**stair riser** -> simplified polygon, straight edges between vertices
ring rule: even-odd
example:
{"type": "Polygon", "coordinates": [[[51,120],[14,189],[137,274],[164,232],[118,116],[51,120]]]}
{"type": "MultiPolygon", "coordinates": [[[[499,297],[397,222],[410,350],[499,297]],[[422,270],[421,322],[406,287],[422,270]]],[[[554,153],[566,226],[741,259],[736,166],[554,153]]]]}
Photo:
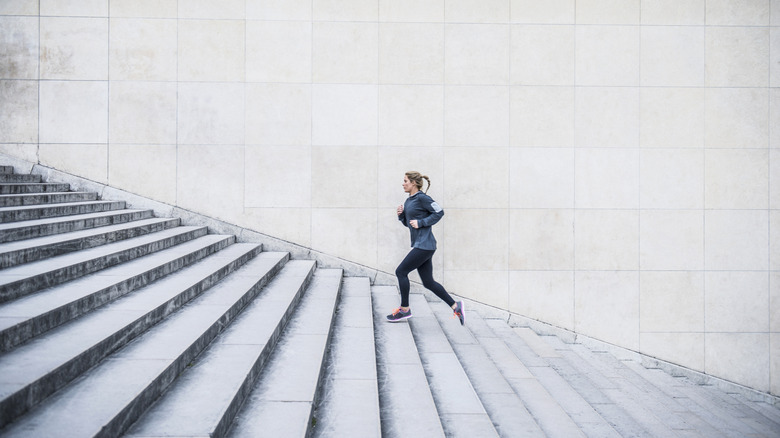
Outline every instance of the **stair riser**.
{"type": "MultiPolygon", "coordinates": [[[[78,300],[7,329],[0,333],[0,352],[6,351],[32,338],[89,312],[126,294],[144,287],[159,279],[171,274],[227,247],[232,243],[232,239],[224,239],[214,244],[191,253],[121,282],[105,288],[78,300]]],[[[260,248],[239,260],[241,265],[260,252],[260,248]]]]}
{"type": "Polygon", "coordinates": [[[247,304],[258,295],[262,289],[281,268],[284,263],[280,262],[238,301],[217,321],[207,330],[178,358],[140,394],[121,411],[113,420],[103,427],[96,437],[104,437],[108,438],[122,435],[159,397],[168,387],[178,375],[182,373],[191,362],[236,318],[247,304]]]}
{"type": "Polygon", "coordinates": [[[160,222],[118,231],[111,232],[93,236],[87,239],[79,239],[56,243],[42,247],[31,248],[0,254],[0,268],[7,268],[56,256],[99,246],[132,238],[160,231],[178,226],[180,221],[179,219],[174,219],[164,222],[160,222]]]}
{"type": "Polygon", "coordinates": [[[41,175],[19,174],[6,174],[0,173],[0,183],[40,183],[42,178],[41,179],[41,175]]]}
{"type": "Polygon", "coordinates": [[[0,166],[0,174],[12,174],[14,170],[13,166],[0,166]]]}
{"type": "MultiPolygon", "coordinates": [[[[0,428],[23,414],[32,407],[85,372],[90,368],[158,323],[204,292],[248,261],[256,253],[252,252],[234,261],[151,311],[52,372],[0,402],[0,428]]],[[[244,300],[237,312],[233,308],[196,342],[197,350],[194,354],[191,353],[192,347],[185,353],[187,357],[176,362],[178,372],[171,377],[175,378],[189,363],[216,335],[228,322],[221,323],[224,319],[231,320],[248,301],[244,300]]],[[[269,273],[259,284],[264,285],[273,274],[269,273]]],[[[170,384],[171,378],[166,377],[171,367],[161,377],[170,384]]],[[[283,262],[280,262],[274,273],[279,270],[283,262]]]]}
{"type": "Polygon", "coordinates": [[[0,197],[0,207],[12,207],[62,203],[75,202],[93,201],[97,199],[97,193],[65,193],[63,194],[38,194],[16,195],[4,195],[4,197],[0,197]]]}
{"type": "Polygon", "coordinates": [[[301,299],[304,292],[309,286],[313,277],[314,269],[312,269],[305,278],[282,318],[250,370],[246,378],[242,384],[214,430],[209,436],[219,438],[227,435],[234,419],[239,412],[244,402],[250,395],[265,366],[280,338],[282,333],[290,320],[301,299]]]}
{"type": "Polygon", "coordinates": [[[103,269],[159,251],[208,234],[205,227],[150,243],[149,243],[75,265],[41,274],[1,286],[0,291],[0,303],[4,302],[56,285],[66,282],[103,269]]]}
{"type": "Polygon", "coordinates": [[[0,243],[10,242],[76,231],[95,228],[104,226],[115,225],[154,217],[152,210],[144,210],[125,213],[118,213],[115,215],[97,218],[83,219],[76,219],[69,221],[52,224],[37,225],[28,227],[22,226],[9,230],[7,230],[0,234],[0,243]]]}
{"type": "Polygon", "coordinates": [[[120,210],[125,208],[125,201],[117,201],[115,202],[110,202],[91,204],[80,204],[62,205],[54,207],[50,206],[43,206],[39,208],[11,210],[0,212],[0,222],[6,223],[57,217],[101,212],[113,210],[120,210]]]}
{"type": "Polygon", "coordinates": [[[59,192],[66,192],[70,191],[70,184],[22,184],[16,183],[18,184],[0,184],[0,194],[6,195],[9,194],[29,194],[36,193],[59,192]]]}

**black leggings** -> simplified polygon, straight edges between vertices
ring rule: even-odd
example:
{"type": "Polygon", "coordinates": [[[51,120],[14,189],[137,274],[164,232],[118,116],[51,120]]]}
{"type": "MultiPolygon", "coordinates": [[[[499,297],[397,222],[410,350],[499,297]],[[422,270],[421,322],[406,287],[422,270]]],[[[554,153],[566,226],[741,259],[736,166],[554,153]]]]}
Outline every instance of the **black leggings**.
{"type": "Polygon", "coordinates": [[[421,277],[424,287],[432,291],[438,297],[451,306],[456,303],[442,285],[436,282],[433,277],[433,267],[432,260],[435,250],[422,250],[417,248],[413,248],[396,269],[396,275],[398,279],[401,296],[401,307],[409,307],[409,299],[410,283],[407,275],[412,271],[416,269],[421,277]]]}

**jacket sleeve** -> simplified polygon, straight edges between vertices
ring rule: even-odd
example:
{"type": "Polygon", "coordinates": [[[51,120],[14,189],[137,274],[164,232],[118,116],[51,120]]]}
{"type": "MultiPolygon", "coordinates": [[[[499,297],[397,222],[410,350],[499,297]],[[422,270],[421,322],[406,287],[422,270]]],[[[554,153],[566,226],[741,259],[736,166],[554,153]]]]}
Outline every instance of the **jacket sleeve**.
{"type": "Polygon", "coordinates": [[[418,220],[419,227],[429,227],[435,224],[443,217],[444,213],[443,209],[433,199],[426,195],[421,201],[422,205],[429,214],[429,215],[422,219],[418,220]]]}
{"type": "Polygon", "coordinates": [[[406,212],[405,210],[399,215],[398,216],[398,220],[406,227],[408,227],[408,224],[406,218],[406,212]]]}

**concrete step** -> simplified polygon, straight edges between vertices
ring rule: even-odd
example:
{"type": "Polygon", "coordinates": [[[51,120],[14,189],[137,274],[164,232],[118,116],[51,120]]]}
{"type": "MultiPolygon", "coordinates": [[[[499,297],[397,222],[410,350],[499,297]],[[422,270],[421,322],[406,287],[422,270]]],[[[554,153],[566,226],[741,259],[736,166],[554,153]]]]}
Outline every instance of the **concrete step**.
{"type": "MultiPolygon", "coordinates": [[[[263,289],[273,276],[281,262],[287,259],[287,254],[262,253],[233,274],[221,281],[107,358],[66,387],[52,395],[33,410],[7,426],[3,431],[5,437],[30,436],[61,436],[63,430],[70,436],[118,436],[125,432],[196,358],[240,313],[263,289]]],[[[299,268],[301,264],[308,264],[308,269],[313,270],[313,262],[290,262],[282,270],[299,268]]]]}
{"type": "Polygon", "coordinates": [[[619,437],[620,435],[609,422],[598,413],[589,402],[585,400],[579,392],[556,371],[551,362],[556,359],[561,357],[560,352],[545,342],[542,338],[549,338],[549,336],[541,337],[527,327],[516,327],[512,330],[525,344],[533,352],[539,357],[545,360],[546,364],[542,366],[528,366],[529,370],[545,388],[587,437],[619,437]]]}
{"type": "Polygon", "coordinates": [[[437,437],[445,436],[439,416],[410,326],[407,322],[389,323],[386,319],[386,315],[399,306],[400,297],[397,288],[393,286],[375,286],[371,287],[376,349],[376,358],[379,386],[380,413],[383,437],[395,438],[412,436],[437,437]]]}
{"type": "Polygon", "coordinates": [[[489,329],[485,330],[486,326],[480,315],[466,308],[466,323],[464,328],[457,319],[452,318],[450,309],[444,302],[430,303],[435,316],[441,326],[470,381],[480,399],[496,430],[501,437],[546,437],[521,400],[494,361],[501,359],[498,354],[491,355],[486,349],[491,349],[495,352],[496,342],[500,342],[489,329]]]}
{"type": "Polygon", "coordinates": [[[80,277],[145,255],[162,250],[207,234],[207,227],[182,226],[101,246],[9,268],[0,271],[0,304],[37,291],[69,281],[80,277]]]}
{"type": "Polygon", "coordinates": [[[238,437],[257,436],[306,437],[311,435],[312,417],[319,393],[335,310],[341,285],[342,273],[340,269],[317,270],[311,285],[303,296],[302,300],[247,400],[236,417],[228,436],[238,437]]]}
{"type": "Polygon", "coordinates": [[[615,403],[603,392],[603,388],[608,388],[613,386],[607,379],[590,369],[585,370],[581,368],[582,363],[577,363],[573,353],[567,349],[560,348],[557,357],[548,357],[547,359],[551,366],[579,395],[597,414],[607,421],[619,436],[646,436],[646,430],[620,405],[615,403]],[[572,364],[568,358],[576,361],[572,364]]]}
{"type": "Polygon", "coordinates": [[[97,201],[75,202],[59,204],[53,204],[15,207],[0,207],[0,223],[4,223],[33,220],[56,217],[85,214],[124,209],[127,204],[123,201],[110,201],[97,201]]]}
{"type": "Polygon", "coordinates": [[[586,367],[590,367],[593,372],[598,373],[610,382],[609,387],[601,388],[604,394],[614,403],[622,407],[645,431],[649,436],[675,436],[694,429],[686,420],[679,412],[684,412],[683,408],[670,397],[654,397],[646,393],[639,388],[642,384],[641,380],[632,375],[630,380],[622,373],[622,365],[610,354],[603,351],[592,351],[580,344],[571,344],[571,350],[577,355],[570,358],[586,367]]]}
{"type": "MultiPolygon", "coordinates": [[[[43,335],[0,356],[0,424],[5,424],[13,420],[57,390],[61,388],[110,354],[177,310],[248,261],[256,251],[256,245],[238,244],[224,250],[226,254],[212,257],[122,298],[43,335]]],[[[266,271],[273,272],[284,259],[278,254],[263,255],[267,262],[266,271]]]]}
{"type": "Polygon", "coordinates": [[[151,218],[128,223],[108,226],[96,229],[84,230],[8,243],[0,244],[0,269],[7,268],[85,249],[91,248],[180,226],[180,219],[160,218],[151,218]]]}
{"type": "Polygon", "coordinates": [[[645,369],[638,363],[628,361],[624,364],[630,368],[640,372],[645,380],[656,388],[651,391],[659,390],[672,399],[684,409],[679,414],[685,415],[688,422],[695,425],[697,431],[707,436],[720,437],[740,437],[759,434],[756,430],[746,424],[729,420],[733,415],[719,403],[714,402],[706,393],[705,387],[691,384],[682,378],[675,378],[657,369],[655,373],[645,369]],[[690,390],[696,392],[696,395],[686,393],[690,390]]]}
{"type": "MultiPolygon", "coordinates": [[[[498,433],[474,389],[471,382],[424,296],[419,294],[411,294],[409,302],[414,316],[408,320],[420,355],[425,372],[446,437],[471,437],[475,436],[486,437],[498,437],[498,433]]],[[[445,313],[447,317],[452,317],[452,310],[445,306],[436,310],[445,313]]],[[[468,330],[461,326],[461,330],[468,330]]]]}
{"type": "Polygon", "coordinates": [[[316,409],[315,418],[314,437],[321,438],[353,437],[378,438],[382,437],[381,430],[375,343],[371,298],[371,287],[368,277],[346,277],[343,282],[324,379],[321,401],[316,409]]]}
{"type": "Polygon", "coordinates": [[[646,417],[651,415],[666,427],[681,435],[692,435],[696,433],[707,436],[780,436],[780,410],[761,402],[740,401],[738,395],[732,395],[705,385],[696,385],[684,378],[676,379],[664,373],[665,378],[646,369],[637,362],[629,360],[619,360],[610,354],[593,350],[581,345],[572,345],[572,350],[577,354],[576,359],[590,364],[609,379],[621,384],[617,389],[627,396],[632,396],[645,411],[637,421],[652,422],[646,417]],[[777,419],[773,420],[760,412],[763,408],[770,414],[778,415],[777,419]]]}
{"type": "Polygon", "coordinates": [[[498,351],[491,354],[496,355],[495,362],[521,399],[544,433],[551,437],[582,437],[586,436],[583,431],[545,385],[530,369],[548,366],[546,361],[530,348],[503,320],[487,319],[486,324],[512,354],[506,354],[506,351],[502,351],[501,346],[491,346],[498,351]]]}
{"type": "Polygon", "coordinates": [[[0,194],[0,207],[26,206],[48,204],[59,204],[73,202],[93,201],[97,199],[97,193],[93,192],[55,192],[53,193],[36,193],[14,194],[0,194]]]}
{"type": "MultiPolygon", "coordinates": [[[[242,405],[246,411],[245,401],[252,391],[257,379],[274,360],[272,353],[280,339],[288,335],[282,333],[289,321],[300,320],[301,307],[297,303],[320,300],[317,295],[323,293],[322,287],[331,287],[337,294],[341,271],[327,284],[323,283],[323,270],[313,271],[311,262],[295,261],[273,279],[265,289],[219,337],[192,364],[174,383],[170,389],[135,423],[125,436],[224,436],[242,405]]],[[[306,360],[311,352],[307,345],[294,351],[303,351],[287,371],[291,372],[311,364],[306,360]]],[[[305,375],[294,374],[285,376],[276,376],[275,384],[300,384],[309,377],[305,375]]],[[[312,329],[321,319],[316,313],[308,316],[312,329]]],[[[273,426],[266,424],[266,431],[274,430],[273,426]]],[[[313,308],[314,312],[322,313],[322,309],[313,308]]]]}
{"type": "Polygon", "coordinates": [[[4,173],[0,173],[0,183],[40,183],[42,179],[41,175],[33,174],[26,174],[4,173]]]}
{"type": "Polygon", "coordinates": [[[70,191],[70,185],[66,183],[2,183],[0,186],[0,194],[4,195],[9,194],[22,194],[41,193],[64,192],[70,191]]]}
{"type": "Polygon", "coordinates": [[[60,217],[5,223],[0,223],[0,243],[4,243],[82,230],[146,219],[154,217],[153,210],[127,209],[60,217]]]}
{"type": "MultiPolygon", "coordinates": [[[[83,315],[134,290],[139,289],[204,258],[231,245],[234,240],[233,236],[217,235],[207,235],[165,250],[80,278],[4,304],[0,306],[0,352],[8,350],[51,329],[83,315]]],[[[224,257],[230,251],[221,253],[219,257],[224,257]]],[[[255,253],[248,253],[253,257],[255,253]]]]}

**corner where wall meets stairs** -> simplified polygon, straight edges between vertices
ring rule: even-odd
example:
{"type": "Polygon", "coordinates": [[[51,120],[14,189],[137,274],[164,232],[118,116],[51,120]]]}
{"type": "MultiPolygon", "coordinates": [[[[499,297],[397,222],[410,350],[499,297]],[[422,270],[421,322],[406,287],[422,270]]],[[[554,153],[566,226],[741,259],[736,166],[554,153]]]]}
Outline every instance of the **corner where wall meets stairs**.
{"type": "Polygon", "coordinates": [[[476,303],[466,302],[466,324],[462,327],[446,305],[418,292],[412,295],[413,318],[396,324],[386,322],[384,315],[397,305],[397,287],[382,284],[382,273],[252,232],[158,204],[46,168],[0,159],[0,436],[124,436],[339,437],[466,436],[471,437],[780,436],[780,411],[777,400],[691,374],[666,372],[661,364],[535,323],[512,318],[476,303]]]}

